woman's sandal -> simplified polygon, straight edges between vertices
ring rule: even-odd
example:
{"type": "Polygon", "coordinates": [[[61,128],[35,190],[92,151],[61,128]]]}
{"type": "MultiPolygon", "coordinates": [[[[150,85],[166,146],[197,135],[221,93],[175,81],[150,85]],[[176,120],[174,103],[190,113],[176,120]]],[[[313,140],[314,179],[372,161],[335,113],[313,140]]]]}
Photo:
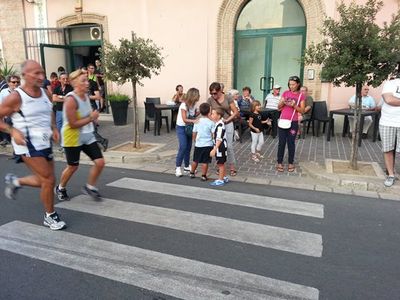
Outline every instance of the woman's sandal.
{"type": "Polygon", "coordinates": [[[284,169],[283,165],[278,165],[277,164],[276,169],[278,172],[283,172],[284,170],[284,169]]]}
{"type": "Polygon", "coordinates": [[[289,165],[288,168],[288,172],[294,172],[295,168],[295,166],[293,165],[289,165]]]}
{"type": "Polygon", "coordinates": [[[237,175],[237,171],[235,170],[230,170],[230,176],[236,176],[237,175]]]}

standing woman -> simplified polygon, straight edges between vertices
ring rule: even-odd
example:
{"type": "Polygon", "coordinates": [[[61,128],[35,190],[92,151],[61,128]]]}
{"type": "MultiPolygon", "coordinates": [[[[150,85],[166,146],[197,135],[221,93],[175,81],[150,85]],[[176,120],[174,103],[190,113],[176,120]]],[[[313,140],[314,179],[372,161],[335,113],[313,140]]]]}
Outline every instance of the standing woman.
{"type": "Polygon", "coordinates": [[[236,176],[237,172],[235,167],[236,163],[233,146],[234,128],[234,122],[239,115],[239,112],[232,98],[224,94],[220,83],[214,82],[210,85],[209,90],[211,97],[206,101],[211,105],[212,109],[221,108],[224,112],[223,118],[225,126],[225,132],[227,144],[227,161],[230,166],[230,176],[236,176]]]}
{"type": "Polygon", "coordinates": [[[66,96],[65,102],[63,108],[62,145],[64,147],[67,164],[61,175],[60,183],[55,190],[57,196],[60,201],[64,201],[69,199],[66,189],[66,185],[79,166],[80,157],[80,153],[83,152],[95,163],[90,170],[88,179],[86,185],[82,187],[82,192],[90,196],[95,200],[99,200],[101,197],[96,186],[96,182],[104,167],[105,163],[102,153],[98,146],[95,138],[93,121],[97,120],[100,113],[96,110],[92,110],[88,94],[89,84],[87,74],[80,69],[70,73],[70,81],[74,90],[66,96]]]}
{"type": "Polygon", "coordinates": [[[199,90],[195,88],[190,88],[183,98],[183,102],[180,104],[176,124],[176,131],[178,139],[179,145],[178,152],[176,158],[176,170],[175,175],[180,178],[183,174],[181,168],[182,162],[184,162],[184,173],[188,173],[191,171],[190,164],[190,153],[192,145],[192,133],[186,130],[186,125],[192,125],[197,122],[196,117],[196,110],[195,105],[199,100],[200,96],[199,94],[199,90]]]}
{"type": "Polygon", "coordinates": [[[278,128],[279,139],[277,159],[277,172],[284,172],[283,160],[286,144],[288,145],[288,172],[293,172],[295,169],[294,163],[295,149],[295,142],[298,129],[298,113],[304,113],[305,105],[305,95],[300,92],[301,85],[300,78],[296,76],[289,77],[288,85],[289,89],[283,93],[278,105],[278,108],[281,112],[280,119],[292,120],[290,128],[284,129],[278,128]]]}

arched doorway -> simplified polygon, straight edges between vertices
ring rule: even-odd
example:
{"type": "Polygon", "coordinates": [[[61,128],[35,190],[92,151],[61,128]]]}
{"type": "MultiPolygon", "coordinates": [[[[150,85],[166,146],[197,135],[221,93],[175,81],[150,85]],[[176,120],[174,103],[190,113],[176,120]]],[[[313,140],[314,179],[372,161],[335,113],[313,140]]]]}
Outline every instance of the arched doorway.
{"type": "Polygon", "coordinates": [[[303,67],[300,61],[305,45],[306,35],[306,20],[304,12],[299,3],[295,0],[252,0],[247,3],[241,11],[236,23],[234,51],[234,87],[240,89],[245,86],[251,87],[253,96],[257,99],[263,100],[274,84],[285,85],[289,76],[294,75],[302,77],[303,71],[303,67]]]}

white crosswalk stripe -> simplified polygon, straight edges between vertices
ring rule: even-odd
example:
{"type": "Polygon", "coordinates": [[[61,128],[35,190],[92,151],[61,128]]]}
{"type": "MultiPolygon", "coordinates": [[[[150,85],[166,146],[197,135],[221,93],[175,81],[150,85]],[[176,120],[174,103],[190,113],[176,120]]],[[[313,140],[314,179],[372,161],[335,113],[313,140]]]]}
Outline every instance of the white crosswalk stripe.
{"type": "Polygon", "coordinates": [[[255,195],[247,193],[241,193],[203,188],[151,181],[133,178],[122,178],[106,185],[121,188],[156,193],[175,196],[209,201],[249,207],[299,215],[318,218],[324,218],[323,205],[314,203],[304,202],[264,196],[255,195]]]}
{"type": "Polygon", "coordinates": [[[17,221],[0,226],[0,249],[9,251],[65,267],[140,287],[184,299],[314,299],[318,299],[320,293],[317,289],[222,267],[143,249],[66,232],[61,232],[50,234],[47,228],[17,221]]]}
{"type": "MultiPolygon", "coordinates": [[[[182,299],[319,299],[319,291],[315,288],[245,272],[181,257],[68,232],[68,231],[50,233],[47,228],[19,221],[14,221],[0,226],[0,249],[86,273],[91,274],[182,299]]],[[[122,200],[104,198],[103,201],[95,202],[85,195],[76,196],[69,201],[57,203],[56,207],[68,210],[132,222],[151,225],[210,237],[312,257],[322,257],[323,249],[323,242],[320,234],[238,220],[175,209],[135,203],[135,194],[122,200]]],[[[108,184],[113,187],[168,195],[245,207],[252,207],[264,212],[272,211],[321,219],[324,218],[324,206],[319,204],[219,190],[129,178],[123,178],[108,184]]]]}
{"type": "Polygon", "coordinates": [[[74,198],[70,201],[62,202],[56,205],[57,207],[109,217],[170,228],[183,231],[211,236],[276,249],[304,255],[319,257],[322,255],[322,237],[316,234],[241,221],[195,213],[187,212],[178,210],[109,199],[103,199],[103,201],[96,203],[89,197],[82,195],[74,198]]]}

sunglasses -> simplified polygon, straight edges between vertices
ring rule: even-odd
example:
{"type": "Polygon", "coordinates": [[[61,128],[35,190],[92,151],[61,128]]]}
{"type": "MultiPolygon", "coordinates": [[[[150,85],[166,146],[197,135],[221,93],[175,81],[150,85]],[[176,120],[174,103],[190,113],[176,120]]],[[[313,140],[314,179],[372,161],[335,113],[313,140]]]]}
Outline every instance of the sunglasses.
{"type": "Polygon", "coordinates": [[[19,84],[21,82],[19,81],[9,81],[14,84],[19,84]]]}
{"type": "Polygon", "coordinates": [[[295,81],[299,83],[300,82],[300,78],[296,76],[291,76],[290,78],[289,76],[289,81],[295,81]]]}

